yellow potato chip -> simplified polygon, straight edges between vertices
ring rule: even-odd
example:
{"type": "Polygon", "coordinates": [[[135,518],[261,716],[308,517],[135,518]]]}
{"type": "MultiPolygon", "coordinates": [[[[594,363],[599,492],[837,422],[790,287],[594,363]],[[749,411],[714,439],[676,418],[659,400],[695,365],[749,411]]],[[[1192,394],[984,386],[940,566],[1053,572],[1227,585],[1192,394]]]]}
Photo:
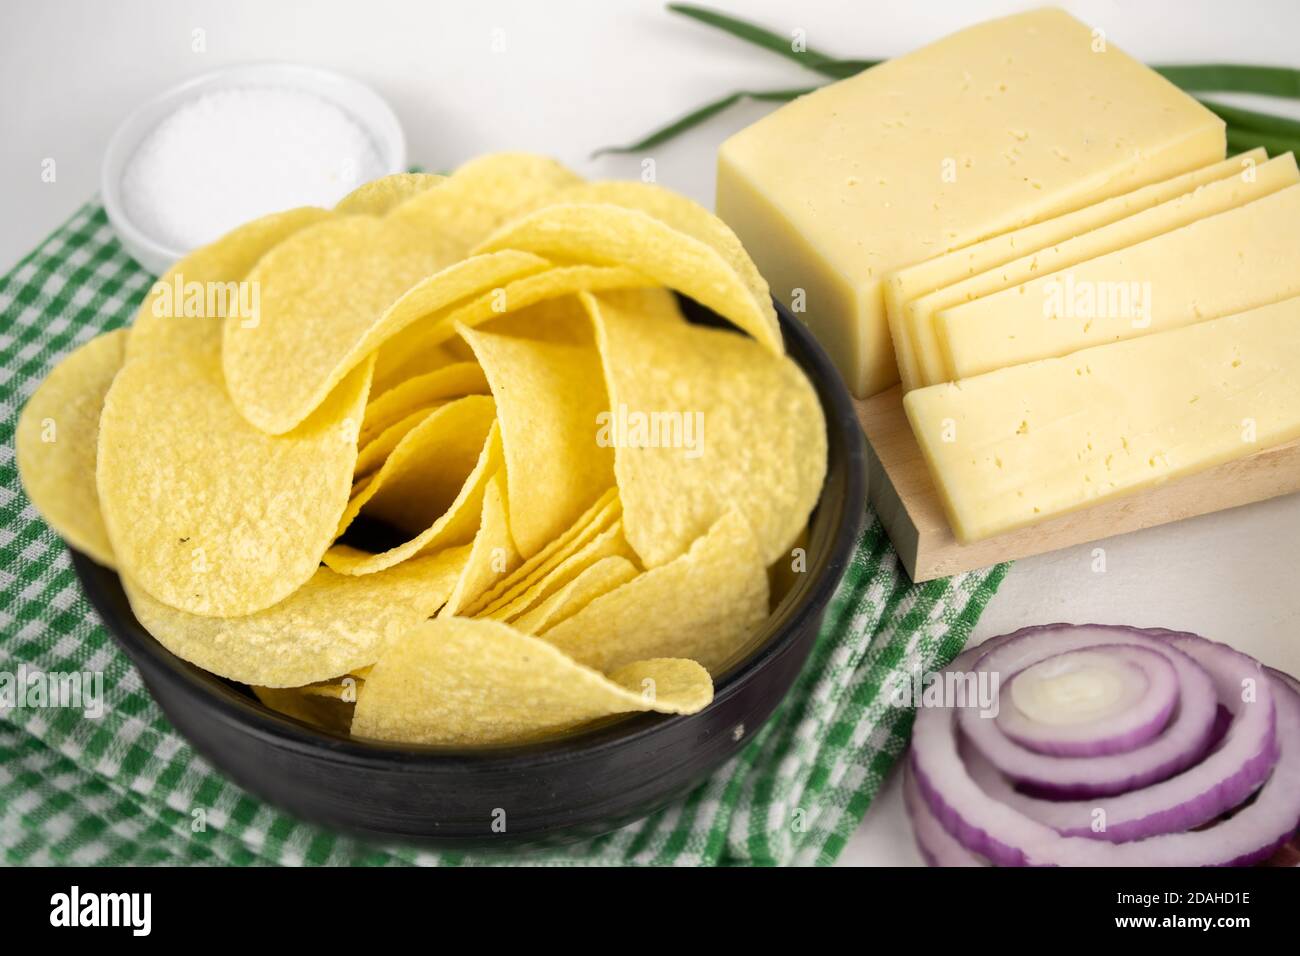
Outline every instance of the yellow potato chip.
{"type": "Polygon", "coordinates": [[[368,442],[361,444],[354,470],[354,495],[363,489],[356,487],[356,482],[378,469],[405,436],[446,402],[438,402],[417,409],[388,427],[368,442]]]}
{"type": "Polygon", "coordinates": [[[97,488],[106,527],[120,568],[142,589],[164,604],[198,615],[227,616],[249,614],[275,604],[303,585],[316,571],[348,501],[356,456],[356,435],[367,398],[373,362],[367,361],[347,376],[308,420],[285,436],[269,436],[247,423],[226,396],[218,356],[177,354],[146,355],[126,362],[105,398],[98,444],[97,488]]]}
{"type": "Polygon", "coordinates": [[[507,249],[527,251],[553,258],[631,268],[698,301],[749,334],[773,354],[784,354],[783,340],[771,301],[757,302],[740,274],[711,246],[642,211],[609,204],[556,203],[506,224],[477,247],[479,253],[507,249]]]}
{"type": "Polygon", "coordinates": [[[418,409],[427,407],[433,402],[475,394],[489,394],[490,390],[482,369],[473,361],[453,363],[410,379],[382,393],[372,388],[373,397],[367,406],[359,437],[359,444],[363,447],[381,432],[418,409]]]}
{"type": "Polygon", "coordinates": [[[255,686],[251,688],[258,699],[267,708],[316,728],[347,735],[350,730],[353,706],[342,702],[308,694],[299,688],[265,688],[255,686]]]}
{"type": "Polygon", "coordinates": [[[511,600],[525,587],[535,581],[617,519],[622,510],[615,489],[610,488],[561,535],[554,539],[478,599],[470,603],[460,616],[478,616],[495,610],[511,600]]]}
{"type": "Polygon", "coordinates": [[[551,158],[523,153],[496,153],[473,159],[461,166],[435,190],[431,190],[411,199],[393,211],[392,218],[416,229],[448,237],[463,254],[521,208],[529,207],[567,186],[582,182],[581,178],[551,158]]]}
{"type": "Polygon", "coordinates": [[[623,556],[611,555],[600,559],[584,569],[569,582],[526,612],[511,620],[512,625],[525,633],[540,635],[588,605],[591,601],[629,581],[640,573],[634,563],[623,556]]]}
{"type": "Polygon", "coordinates": [[[313,207],[302,207],[265,216],[238,227],[213,242],[194,251],[175,263],[151,288],[136,314],[126,349],[127,359],[150,353],[178,349],[189,354],[219,350],[224,321],[232,310],[248,321],[260,308],[259,296],[254,298],[254,287],[241,282],[265,254],[298,231],[331,218],[330,211],[313,207]]]}
{"type": "Polygon", "coordinates": [[[437,174],[419,173],[401,173],[380,178],[364,184],[351,192],[336,204],[334,212],[347,215],[360,214],[378,216],[384,215],[405,201],[444,182],[446,177],[437,174]]]}
{"type": "Polygon", "coordinates": [[[448,347],[451,342],[419,349],[419,342],[425,330],[424,323],[417,322],[391,337],[376,351],[376,368],[373,392],[378,396],[390,391],[404,382],[466,359],[456,356],[448,347]]]}
{"type": "Polygon", "coordinates": [[[106,394],[123,363],[128,330],[120,329],[93,338],[64,357],[29,398],[16,425],[14,444],[19,475],[28,498],[52,529],[72,547],[104,566],[114,567],[114,557],[100,509],[95,477],[99,422],[106,394]]]}
{"type": "MultiPolygon", "coordinates": [[[[473,349],[487,377],[495,399],[506,464],[511,533],[521,556],[531,557],[562,532],[614,483],[612,449],[596,444],[596,418],[608,405],[602,382],[601,358],[594,344],[576,345],[477,331],[461,325],[460,334],[473,349]]],[[[587,336],[590,332],[578,314],[573,325],[587,336]]]]}
{"type": "Polygon", "coordinates": [[[534,581],[527,583],[523,589],[512,596],[508,595],[505,604],[494,611],[486,612],[483,616],[509,622],[532,608],[566,585],[597,561],[614,556],[634,560],[635,556],[623,536],[621,522],[617,522],[595,535],[591,540],[577,548],[534,581]]]}
{"type": "Polygon", "coordinates": [[[819,497],[826,468],[827,442],[823,411],[814,389],[796,364],[733,332],[666,320],[630,309],[618,293],[580,296],[595,320],[610,398],[605,441],[615,446],[615,467],[627,538],[647,568],[675,559],[731,507],[739,510],[753,527],[764,567],[787,553],[819,497]]]}
{"type": "MultiPolygon", "coordinates": [[[[421,323],[409,326],[385,343],[376,370],[377,388],[388,388],[417,369],[434,362],[463,339],[458,338],[458,325],[467,325],[472,328],[527,311],[534,320],[548,313],[544,305],[582,291],[597,291],[607,289],[633,289],[655,285],[654,280],[630,269],[600,265],[564,265],[524,277],[484,293],[477,298],[446,310],[421,323]]],[[[567,303],[560,303],[560,307],[569,308],[567,303]]]]}
{"type": "Polygon", "coordinates": [[[502,463],[499,430],[491,416],[491,399],[474,395],[443,406],[405,437],[373,479],[349,503],[339,527],[343,529],[362,511],[411,537],[396,546],[376,554],[337,542],[323,557],[327,566],[341,573],[355,575],[371,574],[423,553],[472,541],[477,529],[486,485],[502,463]]]}
{"type": "Polygon", "coordinates": [[[466,545],[407,562],[383,572],[356,578],[320,568],[303,586],[276,605],[248,615],[226,618],[202,617],[181,612],[158,601],[127,576],[122,580],[133,610],[141,625],[172,653],[208,671],[234,681],[266,687],[297,687],[334,678],[374,663],[387,640],[396,638],[437,611],[453,588],[470,550],[466,545]]]}
{"type": "Polygon", "coordinates": [[[255,324],[228,317],[223,330],[223,368],[231,398],[249,422],[274,435],[289,431],[307,416],[343,376],[400,329],[452,303],[546,265],[542,259],[520,252],[458,261],[431,239],[415,236],[389,218],[346,215],[303,229],[264,256],[246,279],[260,289],[260,312],[255,324]]]}
{"type": "Polygon", "coordinates": [[[612,180],[575,185],[555,195],[554,202],[611,204],[641,211],[677,230],[705,243],[717,251],[730,268],[738,275],[761,310],[770,309],[771,295],[768,284],[736,235],[724,221],[691,199],[658,185],[631,180],[612,180]]]}
{"type": "Polygon", "coordinates": [[[615,495],[602,495],[603,505],[589,509],[582,518],[540,552],[521,566],[480,602],[476,602],[472,612],[462,616],[495,617],[504,609],[518,601],[522,596],[552,573],[562,564],[581,551],[616,524],[621,514],[621,506],[615,495]]]}
{"type": "Polygon", "coordinates": [[[519,564],[520,558],[511,538],[507,514],[507,489],[504,471],[498,471],[490,480],[484,493],[479,527],[474,539],[470,556],[452,593],[438,616],[453,616],[499,581],[519,564]]]}
{"type": "Polygon", "coordinates": [[[748,523],[739,512],[729,511],[684,555],[667,564],[652,569],[597,598],[563,622],[546,631],[543,638],[580,663],[607,672],[643,658],[668,655],[694,659],[715,675],[741,655],[769,612],[767,574],[748,523]]]}
{"type": "Polygon", "coordinates": [[[689,661],[642,661],[609,677],[575,663],[548,644],[497,622],[451,617],[425,622],[386,647],[359,694],[351,728],[355,736],[420,744],[473,745],[523,742],[548,736],[599,718],[630,712],[695,713],[712,700],[712,683],[702,667],[689,661]]]}

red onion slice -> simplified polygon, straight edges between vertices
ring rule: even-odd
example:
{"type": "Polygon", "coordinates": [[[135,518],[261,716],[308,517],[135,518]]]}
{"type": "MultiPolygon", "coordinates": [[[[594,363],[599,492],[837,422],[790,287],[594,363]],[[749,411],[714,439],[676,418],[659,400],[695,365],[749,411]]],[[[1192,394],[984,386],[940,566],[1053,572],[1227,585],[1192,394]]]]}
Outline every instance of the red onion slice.
{"type": "Polygon", "coordinates": [[[1216,678],[1216,693],[1231,719],[1220,745],[1197,766],[1160,783],[1122,795],[1093,800],[1071,801],[1042,800],[1019,793],[978,755],[968,755],[968,769],[979,786],[991,796],[1065,835],[1121,842],[1198,827],[1242,803],[1267,776],[1276,758],[1275,728],[1270,706],[1257,698],[1254,707],[1243,704],[1241,681],[1262,681],[1271,696],[1273,684],[1260,673],[1259,663],[1224,646],[1187,634],[1167,639],[1201,662],[1216,678]],[[1202,793],[1203,797],[1190,806],[1185,798],[1187,793],[1202,793]],[[1098,821],[1104,821],[1104,828],[1097,829],[1098,821]]]}
{"type": "Polygon", "coordinates": [[[1168,723],[1179,701],[1179,679],[1172,664],[1164,656],[1147,648],[1121,645],[1063,653],[1047,658],[1010,677],[1002,687],[997,726],[1004,736],[1032,752],[1059,757],[1093,757],[1129,752],[1158,736],[1168,723]]]}
{"type": "Polygon", "coordinates": [[[931,813],[919,791],[909,761],[905,760],[903,768],[903,793],[904,803],[918,848],[927,865],[934,867],[979,867],[989,865],[965,849],[948,833],[931,813]]]}
{"type": "Polygon", "coordinates": [[[1174,671],[1179,689],[1179,708],[1161,734],[1129,752],[1092,757],[1062,757],[1036,753],[1004,735],[995,721],[976,708],[962,708],[957,715],[962,732],[992,765],[1034,795],[1055,799],[1084,799],[1121,794],[1170,777],[1195,763],[1212,743],[1217,699],[1211,677],[1196,663],[1165,640],[1122,627],[1090,626],[1018,634],[979,658],[977,670],[1016,677],[1041,662],[1080,651],[1114,655],[1124,647],[1133,647],[1161,657],[1174,671]]]}
{"type": "MultiPolygon", "coordinates": [[[[1205,823],[1242,801],[1227,795],[1254,789],[1242,782],[1257,772],[1260,755],[1273,750],[1267,739],[1276,740],[1277,758],[1254,799],[1227,819],[1201,830],[1157,835],[1123,844],[1065,835],[982,792],[960,760],[954,712],[951,708],[921,707],[914,726],[912,760],[918,790],[937,821],[963,848],[998,865],[1194,866],[1251,864],[1270,857],[1300,827],[1300,696],[1284,681],[1271,679],[1256,663],[1226,647],[1189,635],[1176,635],[1167,639],[1208,667],[1226,701],[1236,707],[1236,717],[1223,740],[1198,768],[1210,762],[1217,772],[1203,775],[1190,771],[1153,788],[1157,796],[1130,808],[1148,815],[1157,808],[1164,813],[1162,827],[1174,817],[1205,823]],[[1242,699],[1242,678],[1251,682],[1251,699],[1242,699]]],[[[977,663],[981,648],[959,656],[952,669],[960,671],[977,663]]],[[[1050,641],[1057,632],[1074,628],[1061,626],[1034,630],[1050,641]]],[[[1144,796],[1142,791],[1115,799],[1144,796]]],[[[1121,823],[1112,817],[1107,828],[1121,823]]]]}

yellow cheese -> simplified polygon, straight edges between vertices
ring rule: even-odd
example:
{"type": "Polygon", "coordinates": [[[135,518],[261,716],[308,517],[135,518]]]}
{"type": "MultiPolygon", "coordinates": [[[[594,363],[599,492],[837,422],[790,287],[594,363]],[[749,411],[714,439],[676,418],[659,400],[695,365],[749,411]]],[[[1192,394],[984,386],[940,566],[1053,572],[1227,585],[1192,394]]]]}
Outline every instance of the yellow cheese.
{"type": "Polygon", "coordinates": [[[914,390],[904,397],[904,406],[941,495],[955,534],[963,543],[1002,533],[1182,476],[1300,437],[1300,297],[1256,310],[1132,340],[1084,350],[1065,357],[1011,367],[963,381],[914,390]]]}
{"type": "Polygon", "coordinates": [[[881,291],[884,277],[901,267],[1224,158],[1224,124],[1199,103],[1059,9],[1042,9],[978,25],[794,101],[726,141],[719,152],[717,210],[742,239],[777,296],[804,309],[802,316],[832,354],[857,396],[871,395],[898,380],[881,291]]]}
{"type": "Polygon", "coordinates": [[[1300,182],[1294,155],[1288,153],[1234,176],[1200,187],[1192,192],[1061,243],[1037,251],[904,304],[903,314],[921,370],[921,384],[935,384],[958,377],[940,341],[937,315],[968,302],[972,302],[1047,275],[1170,232],[1197,221],[1240,206],[1300,182]]]}
{"type": "Polygon", "coordinates": [[[1071,268],[936,314],[940,338],[957,379],[1028,361],[1064,355],[1088,347],[1203,321],[1300,295],[1300,185],[1294,185],[1259,200],[1071,268]]]}
{"type": "Polygon", "coordinates": [[[1188,193],[1200,186],[1252,171],[1268,158],[1263,147],[1088,206],[1054,218],[993,237],[891,273],[884,285],[885,307],[903,386],[906,390],[926,384],[913,345],[913,338],[904,321],[904,306],[912,300],[1075,237],[1188,193]]]}

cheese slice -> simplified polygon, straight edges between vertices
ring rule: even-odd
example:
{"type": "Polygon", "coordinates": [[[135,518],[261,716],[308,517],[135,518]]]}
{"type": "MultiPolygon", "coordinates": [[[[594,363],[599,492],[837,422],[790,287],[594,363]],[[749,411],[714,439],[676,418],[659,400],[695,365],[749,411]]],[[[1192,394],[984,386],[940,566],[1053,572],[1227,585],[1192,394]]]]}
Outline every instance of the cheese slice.
{"type": "Polygon", "coordinates": [[[1300,297],[1255,310],[1154,335],[1080,351],[1066,357],[1011,367],[958,382],[914,390],[904,397],[904,407],[936,483],[955,535],[964,543],[989,537],[1201,470],[1300,437],[1300,297]]]}
{"type": "Polygon", "coordinates": [[[1290,152],[1240,174],[1202,186],[1192,192],[1061,243],[1040,250],[904,304],[904,322],[913,339],[923,384],[936,384],[959,376],[949,361],[941,341],[936,316],[958,306],[984,298],[1044,276],[1170,232],[1210,216],[1241,206],[1300,182],[1294,155],[1290,152]]]}
{"type": "Polygon", "coordinates": [[[912,300],[1061,242],[1065,241],[1183,195],[1209,183],[1239,175],[1253,176],[1257,166],[1267,160],[1265,149],[1259,148],[1085,207],[1063,215],[993,237],[894,272],[885,282],[884,293],[889,329],[905,391],[925,383],[913,345],[913,338],[904,321],[904,306],[912,300]]]}
{"type": "Polygon", "coordinates": [[[1204,321],[1300,295],[1300,185],[1294,185],[1264,198],[1063,271],[936,314],[941,343],[958,379],[1015,364],[1067,354],[1079,349],[1204,321]]]}
{"type": "Polygon", "coordinates": [[[981,24],[789,103],[726,141],[719,151],[717,210],[740,237],[777,296],[793,306],[826,346],[857,396],[872,394],[898,381],[881,285],[889,274],[902,267],[1224,158],[1224,124],[1203,106],[1064,12],[1049,7],[981,24]]]}

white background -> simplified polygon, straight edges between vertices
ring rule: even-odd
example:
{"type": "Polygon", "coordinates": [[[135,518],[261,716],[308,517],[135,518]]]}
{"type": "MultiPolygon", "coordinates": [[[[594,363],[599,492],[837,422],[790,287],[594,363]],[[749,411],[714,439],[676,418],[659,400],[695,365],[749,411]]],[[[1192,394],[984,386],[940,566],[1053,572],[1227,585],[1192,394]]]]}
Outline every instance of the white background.
{"type": "MultiPolygon", "coordinates": [[[[445,170],[481,152],[518,148],[552,154],[591,177],[635,177],[640,157],[587,158],[599,146],[628,141],[729,90],[813,86],[819,79],[792,63],[667,12],[656,0],[455,3],[375,1],[352,2],[9,0],[0,7],[0,271],[6,270],[95,191],[101,153],[115,124],[137,103],[194,74],[236,62],[276,58],[337,68],[370,83],[393,104],[407,130],[413,163],[445,170]],[[57,161],[57,182],[41,182],[41,163],[48,157],[57,161]],[[206,53],[192,50],[194,30],[205,31],[206,53]],[[504,38],[505,51],[493,52],[493,37],[504,38]]],[[[1106,572],[1095,572],[1091,545],[1017,563],[983,618],[977,639],[1027,624],[1058,620],[1164,625],[1225,639],[1293,673],[1300,673],[1300,495],[1100,542],[1106,553],[1106,572]]],[[[1095,1],[1060,4],[1107,33],[1108,39],[1146,62],[1234,61],[1299,65],[1300,4],[1286,0],[1095,1]]],[[[713,0],[716,5],[785,33],[803,28],[809,45],[839,56],[877,58],[899,54],[972,22],[1035,5],[1013,2],[814,2],[810,0],[713,0]]],[[[712,206],[715,150],[722,140],[772,107],[746,103],[653,153],[659,181],[712,206]]],[[[873,807],[841,862],[865,864],[918,863],[892,786],[873,807]]]]}

